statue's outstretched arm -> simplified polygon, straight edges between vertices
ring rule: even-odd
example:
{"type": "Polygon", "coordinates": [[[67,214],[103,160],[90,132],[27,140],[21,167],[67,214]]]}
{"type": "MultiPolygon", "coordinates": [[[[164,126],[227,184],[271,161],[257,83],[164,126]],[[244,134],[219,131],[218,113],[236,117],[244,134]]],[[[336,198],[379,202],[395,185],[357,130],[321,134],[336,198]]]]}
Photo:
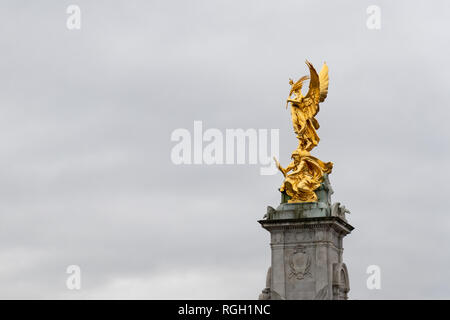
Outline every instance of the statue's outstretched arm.
{"type": "Polygon", "coordinates": [[[273,158],[275,162],[277,167],[284,176],[286,176],[286,174],[285,169],[281,166],[279,162],[276,158],[275,155],[273,158]]]}
{"type": "Polygon", "coordinates": [[[275,162],[277,167],[283,175],[285,178],[286,176],[286,174],[294,168],[294,162],[292,162],[285,168],[282,167],[279,162],[276,158],[275,156],[274,158],[273,158],[275,162]]]}

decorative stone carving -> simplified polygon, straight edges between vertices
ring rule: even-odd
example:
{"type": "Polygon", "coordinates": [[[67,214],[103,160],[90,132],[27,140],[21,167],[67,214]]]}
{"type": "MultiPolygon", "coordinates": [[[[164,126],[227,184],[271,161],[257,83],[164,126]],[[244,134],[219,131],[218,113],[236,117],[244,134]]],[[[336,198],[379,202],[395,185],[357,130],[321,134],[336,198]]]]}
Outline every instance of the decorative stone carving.
{"type": "Polygon", "coordinates": [[[335,202],[331,207],[331,216],[336,216],[346,220],[345,214],[350,212],[345,206],[341,206],[340,202],[335,202]]]}
{"type": "Polygon", "coordinates": [[[294,250],[294,252],[290,255],[289,260],[290,273],[289,274],[289,279],[294,278],[301,281],[304,277],[311,276],[310,268],[311,270],[311,258],[309,254],[305,250],[304,246],[297,246],[294,250]]]}
{"type": "Polygon", "coordinates": [[[337,300],[347,300],[348,298],[348,293],[350,289],[348,273],[345,263],[336,263],[334,264],[333,265],[333,296],[335,296],[337,300]]]}
{"type": "Polygon", "coordinates": [[[263,218],[264,219],[266,219],[270,217],[272,215],[270,214],[274,214],[276,211],[273,207],[269,206],[267,206],[267,211],[263,218]]]}

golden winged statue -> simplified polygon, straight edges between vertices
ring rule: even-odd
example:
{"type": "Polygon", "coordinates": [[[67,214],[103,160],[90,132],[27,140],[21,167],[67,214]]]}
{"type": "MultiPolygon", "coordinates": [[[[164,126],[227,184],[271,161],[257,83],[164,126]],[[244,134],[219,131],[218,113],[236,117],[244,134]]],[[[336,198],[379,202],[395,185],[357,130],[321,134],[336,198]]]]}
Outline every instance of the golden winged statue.
{"type": "Polygon", "coordinates": [[[319,123],[315,117],[319,111],[319,103],[324,101],[327,96],[329,80],[328,75],[328,67],[325,62],[319,74],[310,62],[306,61],[310,71],[310,76],[303,76],[296,83],[291,78],[289,82],[291,89],[287,101],[286,108],[291,102],[291,113],[294,130],[299,141],[297,149],[293,152],[291,157],[293,161],[285,168],[281,167],[277,159],[275,159],[277,167],[281,171],[285,179],[279,191],[284,192],[290,197],[289,202],[317,202],[317,196],[315,191],[321,184],[325,173],[331,173],[333,165],[331,162],[325,163],[318,159],[310,155],[310,151],[319,143],[319,138],[316,131],[319,127],[319,123]],[[303,82],[309,79],[309,89],[305,97],[302,95],[302,91],[303,82]]]}

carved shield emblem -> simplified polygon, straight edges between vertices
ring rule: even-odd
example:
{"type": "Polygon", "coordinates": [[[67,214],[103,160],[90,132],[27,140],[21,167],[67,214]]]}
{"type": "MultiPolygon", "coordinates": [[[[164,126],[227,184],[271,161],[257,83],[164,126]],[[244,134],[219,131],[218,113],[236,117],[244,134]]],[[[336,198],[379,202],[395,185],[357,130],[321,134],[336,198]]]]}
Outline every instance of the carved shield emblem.
{"type": "Polygon", "coordinates": [[[296,278],[297,280],[301,280],[307,276],[311,276],[310,271],[311,264],[311,260],[310,256],[306,252],[304,246],[298,246],[291,255],[289,259],[290,273],[288,278],[296,278]]]}

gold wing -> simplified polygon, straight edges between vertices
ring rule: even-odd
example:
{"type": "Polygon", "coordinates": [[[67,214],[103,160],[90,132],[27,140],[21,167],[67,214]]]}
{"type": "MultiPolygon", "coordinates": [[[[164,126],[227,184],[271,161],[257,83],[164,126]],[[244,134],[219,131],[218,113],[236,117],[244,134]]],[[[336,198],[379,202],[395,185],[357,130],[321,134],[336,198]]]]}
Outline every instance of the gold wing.
{"type": "Polygon", "coordinates": [[[311,118],[315,116],[319,111],[319,102],[323,102],[326,98],[328,93],[328,86],[329,82],[328,71],[328,67],[325,62],[318,76],[317,72],[311,63],[306,60],[306,63],[310,70],[310,79],[309,90],[307,94],[302,101],[302,106],[307,118],[311,118]]]}
{"type": "Polygon", "coordinates": [[[320,98],[319,102],[323,102],[326,99],[328,92],[329,79],[328,74],[328,67],[325,62],[319,74],[320,90],[320,98]]]}
{"type": "Polygon", "coordinates": [[[318,104],[320,100],[320,82],[318,74],[313,66],[310,62],[306,60],[306,63],[310,70],[310,77],[309,90],[305,97],[302,100],[301,106],[302,110],[308,119],[312,118],[317,114],[319,110],[319,106],[318,104]]]}

